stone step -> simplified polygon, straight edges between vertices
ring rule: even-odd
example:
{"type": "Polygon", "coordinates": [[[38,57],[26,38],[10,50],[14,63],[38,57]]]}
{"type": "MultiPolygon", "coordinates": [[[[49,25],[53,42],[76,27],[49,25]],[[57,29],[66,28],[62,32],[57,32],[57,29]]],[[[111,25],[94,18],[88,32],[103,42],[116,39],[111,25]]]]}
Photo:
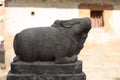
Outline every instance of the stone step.
{"type": "Polygon", "coordinates": [[[44,73],[40,75],[41,74],[14,74],[10,72],[9,73],[7,76],[7,80],[86,80],[86,75],[82,72],[78,74],[50,74],[44,73]]]}
{"type": "Polygon", "coordinates": [[[35,62],[31,63],[19,61],[20,62],[12,62],[11,65],[11,72],[15,74],[41,74],[45,73],[52,74],[75,74],[83,72],[82,71],[82,61],[77,61],[76,63],[62,64],[56,64],[53,62],[35,62]]]}

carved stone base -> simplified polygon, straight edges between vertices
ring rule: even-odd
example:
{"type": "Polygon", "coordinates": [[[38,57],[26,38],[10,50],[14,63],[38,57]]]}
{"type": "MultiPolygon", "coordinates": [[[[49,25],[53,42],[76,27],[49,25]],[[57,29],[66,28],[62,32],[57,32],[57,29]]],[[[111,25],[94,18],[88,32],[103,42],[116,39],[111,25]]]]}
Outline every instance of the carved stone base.
{"type": "Polygon", "coordinates": [[[21,62],[15,62],[11,63],[11,70],[8,74],[7,76],[7,80],[86,80],[86,76],[82,71],[82,61],[77,61],[76,63],[62,64],[54,64],[54,62],[37,62],[29,63],[23,62],[19,61],[21,62]]]}

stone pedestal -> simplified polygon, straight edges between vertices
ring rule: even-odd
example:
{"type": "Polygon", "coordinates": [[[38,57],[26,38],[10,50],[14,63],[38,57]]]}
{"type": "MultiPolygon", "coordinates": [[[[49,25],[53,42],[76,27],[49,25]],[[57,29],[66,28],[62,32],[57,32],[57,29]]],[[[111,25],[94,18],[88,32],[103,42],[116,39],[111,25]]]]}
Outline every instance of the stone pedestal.
{"type": "Polygon", "coordinates": [[[82,71],[82,61],[77,61],[76,63],[62,64],[54,64],[54,62],[38,62],[28,63],[20,61],[21,62],[12,62],[11,65],[11,72],[10,70],[7,76],[7,80],[86,80],[86,76],[82,71]]]}

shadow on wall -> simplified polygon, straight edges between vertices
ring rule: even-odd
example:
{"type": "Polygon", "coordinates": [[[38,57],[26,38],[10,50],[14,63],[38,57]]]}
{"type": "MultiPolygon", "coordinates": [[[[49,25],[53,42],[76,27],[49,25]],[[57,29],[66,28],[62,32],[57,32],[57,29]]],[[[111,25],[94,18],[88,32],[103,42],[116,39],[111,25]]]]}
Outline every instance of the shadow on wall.
{"type": "Polygon", "coordinates": [[[120,80],[120,77],[117,77],[112,80],[120,80]]]}

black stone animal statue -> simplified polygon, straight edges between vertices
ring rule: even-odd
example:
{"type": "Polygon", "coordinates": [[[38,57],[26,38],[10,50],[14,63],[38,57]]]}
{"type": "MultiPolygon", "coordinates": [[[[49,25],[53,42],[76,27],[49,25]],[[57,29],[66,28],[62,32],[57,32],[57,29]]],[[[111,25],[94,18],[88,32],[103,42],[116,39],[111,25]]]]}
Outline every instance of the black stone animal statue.
{"type": "Polygon", "coordinates": [[[14,39],[14,49],[16,56],[14,59],[14,61],[22,60],[23,61],[27,62],[44,61],[53,61],[57,64],[73,63],[77,61],[77,56],[82,48],[83,48],[83,45],[87,37],[87,35],[89,31],[91,28],[91,22],[89,18],[74,18],[76,19],[66,20],[56,20],[52,26],[53,27],[44,27],[32,28],[26,29],[17,34],[14,39]]]}

